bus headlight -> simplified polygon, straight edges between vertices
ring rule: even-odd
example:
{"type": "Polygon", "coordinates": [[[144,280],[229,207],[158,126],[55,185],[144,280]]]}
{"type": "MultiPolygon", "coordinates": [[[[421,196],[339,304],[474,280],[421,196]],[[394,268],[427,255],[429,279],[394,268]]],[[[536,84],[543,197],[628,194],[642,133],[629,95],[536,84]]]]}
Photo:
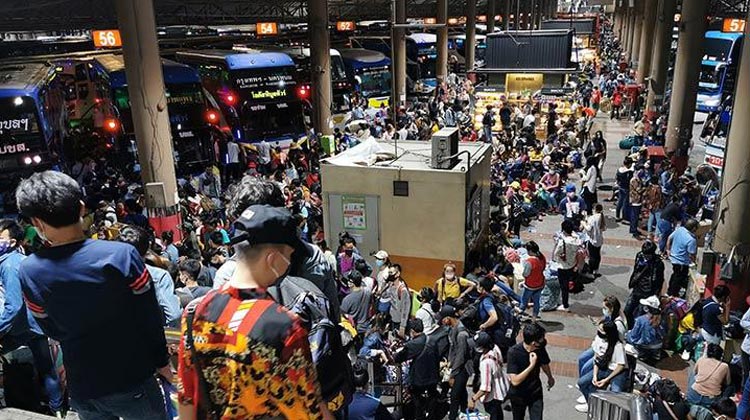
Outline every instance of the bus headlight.
{"type": "Polygon", "coordinates": [[[24,158],[24,163],[27,165],[31,165],[32,163],[33,162],[31,157],[28,156],[24,158]]]}
{"type": "Polygon", "coordinates": [[[38,155],[35,155],[32,159],[35,164],[37,164],[41,163],[42,158],[38,155]]]}

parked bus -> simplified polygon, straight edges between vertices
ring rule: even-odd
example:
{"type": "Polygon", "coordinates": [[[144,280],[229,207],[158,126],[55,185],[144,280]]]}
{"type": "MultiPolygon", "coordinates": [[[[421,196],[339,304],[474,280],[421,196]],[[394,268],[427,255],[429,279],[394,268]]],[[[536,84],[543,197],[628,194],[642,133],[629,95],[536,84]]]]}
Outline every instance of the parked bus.
{"type": "MultiPolygon", "coordinates": [[[[333,114],[347,113],[351,108],[350,95],[352,85],[347,77],[344,63],[341,55],[339,51],[335,49],[330,49],[330,69],[332,88],[332,95],[333,114]]],[[[311,88],[311,66],[310,49],[307,47],[290,47],[282,50],[282,52],[290,56],[295,62],[297,69],[297,79],[301,86],[305,86],[309,95],[312,95],[311,88]]]]}
{"type": "Polygon", "coordinates": [[[415,93],[430,94],[437,86],[436,72],[437,56],[437,35],[429,33],[414,33],[406,37],[406,49],[407,57],[418,64],[419,73],[415,79],[415,93]]]}
{"type": "Polygon", "coordinates": [[[724,99],[723,104],[715,111],[710,113],[703,125],[700,137],[705,146],[704,162],[716,170],[717,174],[721,176],[723,170],[726,146],[731,121],[732,109],[732,98],[731,96],[724,99]]]}
{"type": "Polygon", "coordinates": [[[222,50],[194,50],[176,52],[176,60],[197,68],[210,102],[218,105],[231,130],[232,135],[238,142],[247,143],[259,142],[265,140],[280,146],[286,146],[292,141],[302,138],[305,132],[302,101],[300,97],[306,94],[297,84],[295,77],[296,69],[293,61],[287,54],[276,52],[264,52],[240,53],[222,50]]]}
{"type": "Polygon", "coordinates": [[[703,50],[704,54],[702,58],[697,99],[697,111],[707,113],[718,111],[726,97],[733,94],[737,75],[743,33],[727,33],[719,31],[708,31],[705,35],[703,50]]]}
{"type": "MultiPolygon", "coordinates": [[[[460,61],[463,65],[465,72],[466,44],[466,34],[450,35],[448,41],[449,52],[450,51],[457,53],[460,58],[460,61]]],[[[484,67],[485,63],[486,49],[487,48],[485,35],[475,34],[475,67],[478,68],[484,67]]]]}
{"type": "MultiPolygon", "coordinates": [[[[208,106],[201,85],[201,81],[197,71],[189,66],[162,58],[162,69],[171,133],[176,157],[181,168],[189,170],[199,168],[212,159],[213,151],[210,128],[213,121],[209,121],[208,106]]],[[[124,140],[121,144],[133,151],[131,145],[134,138],[134,128],[123,57],[118,54],[95,56],[95,61],[105,70],[110,87],[113,102],[118,114],[124,140]]]]}
{"type": "Polygon", "coordinates": [[[344,49],[340,50],[349,79],[355,90],[362,98],[366,99],[369,107],[378,108],[382,105],[388,106],[392,90],[391,81],[390,59],[380,52],[356,48],[354,49],[344,49]]]}
{"type": "Polygon", "coordinates": [[[66,112],[62,86],[57,78],[54,66],[34,63],[26,64],[0,65],[0,176],[4,179],[23,176],[33,171],[50,168],[56,164],[61,154],[67,126],[66,112]]]}

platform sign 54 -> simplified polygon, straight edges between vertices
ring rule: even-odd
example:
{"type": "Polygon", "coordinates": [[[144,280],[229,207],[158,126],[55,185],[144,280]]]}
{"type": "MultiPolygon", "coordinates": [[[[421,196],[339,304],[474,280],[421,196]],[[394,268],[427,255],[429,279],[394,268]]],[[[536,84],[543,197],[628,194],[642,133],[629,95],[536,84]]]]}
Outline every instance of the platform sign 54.
{"type": "Polygon", "coordinates": [[[746,24],[746,21],[743,19],[725,18],[723,21],[722,32],[744,32],[746,24]]]}
{"type": "Polygon", "coordinates": [[[256,25],[256,34],[261,36],[276,35],[278,34],[278,24],[275,22],[258,22],[256,25]]]}
{"type": "Polygon", "coordinates": [[[122,47],[122,42],[119,30],[115,29],[111,29],[109,30],[96,30],[92,32],[93,41],[96,48],[118,48],[122,47]]]}

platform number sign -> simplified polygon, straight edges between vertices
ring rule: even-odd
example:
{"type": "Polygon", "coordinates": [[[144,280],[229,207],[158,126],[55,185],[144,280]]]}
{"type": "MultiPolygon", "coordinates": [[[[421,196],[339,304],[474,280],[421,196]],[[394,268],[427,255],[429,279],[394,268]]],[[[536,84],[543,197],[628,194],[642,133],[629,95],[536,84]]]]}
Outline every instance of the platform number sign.
{"type": "Polygon", "coordinates": [[[348,32],[353,31],[357,28],[355,22],[351,21],[337,21],[336,26],[337,31],[342,32],[348,32]]]}
{"type": "Polygon", "coordinates": [[[119,48],[122,46],[122,42],[119,30],[114,29],[110,30],[96,30],[92,32],[92,36],[95,47],[100,48],[119,48]]]}
{"type": "Polygon", "coordinates": [[[744,19],[726,18],[723,21],[722,32],[731,32],[735,33],[740,32],[744,32],[746,24],[746,22],[744,19]]]}
{"type": "Polygon", "coordinates": [[[278,34],[278,24],[275,22],[259,22],[256,26],[256,34],[261,36],[276,35],[278,34]]]}

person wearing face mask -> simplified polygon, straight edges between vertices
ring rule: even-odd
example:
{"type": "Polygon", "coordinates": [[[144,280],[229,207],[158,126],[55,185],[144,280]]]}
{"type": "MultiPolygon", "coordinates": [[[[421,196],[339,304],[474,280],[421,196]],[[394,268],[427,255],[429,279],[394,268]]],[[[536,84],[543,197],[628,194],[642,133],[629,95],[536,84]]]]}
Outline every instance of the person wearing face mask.
{"type": "Polygon", "coordinates": [[[378,289],[381,290],[385,283],[389,274],[388,269],[390,265],[389,255],[387,251],[383,250],[380,250],[374,254],[376,270],[377,270],[375,277],[377,281],[378,289]]]}
{"type": "Polygon", "coordinates": [[[390,298],[390,305],[389,312],[391,317],[393,330],[402,338],[406,338],[406,326],[410,316],[412,300],[410,291],[406,283],[401,276],[401,266],[393,263],[389,269],[389,275],[388,279],[389,287],[388,285],[382,294],[390,298]]]}
{"type": "Polygon", "coordinates": [[[337,258],[337,266],[339,274],[343,276],[354,268],[357,261],[363,258],[357,253],[354,239],[350,237],[347,237],[343,239],[342,249],[337,258]]]}
{"type": "Polygon", "coordinates": [[[543,387],[540,376],[540,371],[544,372],[547,377],[547,387],[548,391],[556,384],[549,365],[550,359],[546,349],[545,329],[537,323],[525,325],[523,332],[523,342],[516,344],[509,349],[507,355],[507,372],[511,385],[508,394],[511,404],[514,420],[524,420],[528,410],[530,420],[543,420],[543,387]]]}
{"type": "Polygon", "coordinates": [[[69,176],[60,172],[45,171],[36,173],[19,183],[16,193],[18,209],[29,218],[49,245],[23,260],[18,271],[26,305],[46,335],[59,342],[65,357],[65,365],[72,406],[83,420],[106,417],[159,420],[167,418],[165,406],[154,401],[163,401],[162,392],[156,378],[157,373],[170,382],[172,375],[163,326],[162,313],[156,297],[154,284],[137,250],[129,244],[111,241],[87,240],[81,221],[84,211],[80,186],[69,176]],[[107,343],[107,352],[102,352],[102,343],[107,343]],[[133,398],[137,394],[143,398],[133,398]]]}
{"type": "Polygon", "coordinates": [[[593,370],[581,376],[578,381],[579,390],[583,394],[575,407],[576,411],[584,413],[588,412],[588,402],[590,394],[597,389],[605,389],[610,385],[613,392],[622,392],[625,388],[627,380],[627,362],[624,347],[619,338],[617,327],[614,321],[606,320],[599,323],[597,334],[592,345],[595,354],[593,370]]]}
{"type": "Polygon", "coordinates": [[[24,229],[14,221],[9,219],[0,220],[0,284],[4,293],[0,321],[0,342],[3,352],[9,352],[21,346],[27,346],[31,351],[34,361],[34,366],[43,380],[48,399],[49,406],[54,416],[62,417],[63,396],[58,375],[50,351],[48,340],[33,317],[24,304],[21,285],[18,274],[19,266],[25,257],[19,249],[24,237],[24,229]]]}
{"type": "Polygon", "coordinates": [[[235,222],[235,235],[232,240],[237,252],[237,267],[227,285],[220,290],[212,290],[201,300],[192,302],[185,311],[178,361],[178,372],[182,385],[179,394],[179,417],[190,420],[212,416],[224,418],[274,417],[325,419],[333,418],[322,398],[320,385],[316,377],[307,335],[301,319],[275,301],[265,290],[287,276],[293,252],[305,253],[306,249],[300,239],[294,219],[288,210],[264,205],[255,205],[247,208],[235,222]],[[231,397],[234,393],[244,395],[241,399],[231,397]],[[221,331],[231,335],[231,340],[221,331]]]}
{"type": "Polygon", "coordinates": [[[438,301],[442,303],[446,302],[449,299],[462,299],[476,289],[476,284],[465,278],[456,276],[456,265],[450,262],[444,265],[443,274],[436,282],[436,292],[438,301]]]}
{"type": "Polygon", "coordinates": [[[567,195],[560,202],[558,206],[558,212],[562,215],[564,220],[568,220],[574,223],[575,228],[577,228],[584,216],[587,210],[586,203],[581,197],[576,194],[576,187],[573,185],[567,185],[565,189],[567,195]]]}

